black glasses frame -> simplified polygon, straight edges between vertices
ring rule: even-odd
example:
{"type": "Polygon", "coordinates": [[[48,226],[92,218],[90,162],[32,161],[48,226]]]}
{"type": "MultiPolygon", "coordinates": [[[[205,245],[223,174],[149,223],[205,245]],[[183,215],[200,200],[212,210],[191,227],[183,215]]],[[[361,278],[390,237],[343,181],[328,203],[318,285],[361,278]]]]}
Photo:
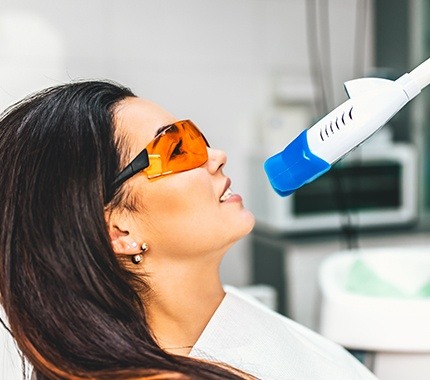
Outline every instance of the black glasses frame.
{"type": "Polygon", "coordinates": [[[145,169],[149,166],[149,158],[148,153],[146,147],[133,159],[131,163],[126,166],[116,177],[112,183],[109,190],[109,198],[112,197],[116,190],[125,182],[136,174],[145,169]]]}

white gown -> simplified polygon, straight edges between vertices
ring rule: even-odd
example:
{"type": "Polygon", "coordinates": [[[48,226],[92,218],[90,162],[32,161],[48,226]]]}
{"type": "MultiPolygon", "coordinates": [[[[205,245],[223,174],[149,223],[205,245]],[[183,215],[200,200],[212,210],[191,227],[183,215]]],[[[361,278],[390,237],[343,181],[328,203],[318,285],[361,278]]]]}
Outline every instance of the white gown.
{"type": "MultiPolygon", "coordinates": [[[[17,347],[14,340],[7,330],[6,330],[2,324],[0,324],[0,380],[23,380],[23,364],[20,352],[17,347]]],[[[0,304],[0,317],[7,325],[7,319],[5,315],[3,307],[0,304]]],[[[30,371],[27,363],[26,362],[27,374],[28,379],[30,371]]]]}
{"type": "Polygon", "coordinates": [[[271,310],[249,296],[232,287],[225,287],[226,295],[188,356],[225,363],[242,370],[260,379],[267,380],[374,380],[377,379],[370,371],[343,348],[301,325],[271,310]]]}

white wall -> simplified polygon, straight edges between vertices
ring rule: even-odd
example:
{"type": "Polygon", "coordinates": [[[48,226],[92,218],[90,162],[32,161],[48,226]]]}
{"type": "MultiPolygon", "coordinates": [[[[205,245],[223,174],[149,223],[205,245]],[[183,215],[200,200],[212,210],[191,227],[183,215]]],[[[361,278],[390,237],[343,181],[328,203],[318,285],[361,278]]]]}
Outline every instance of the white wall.
{"type": "MultiPolygon", "coordinates": [[[[247,205],[247,176],[252,174],[247,165],[247,155],[258,143],[253,136],[259,117],[271,103],[274,76],[280,72],[288,76],[309,77],[304,0],[67,0],[26,0],[2,0],[0,7],[0,107],[3,108],[31,91],[53,84],[79,78],[110,78],[129,86],[140,96],[155,100],[181,118],[192,118],[205,131],[212,145],[224,149],[230,158],[225,172],[232,178],[234,190],[242,194],[247,205]]],[[[332,60],[334,68],[337,101],[342,100],[342,81],[352,78],[354,25],[356,0],[331,0],[330,4],[332,60]]],[[[249,266],[246,239],[234,247],[223,264],[222,270],[224,281],[237,285],[247,284],[249,277],[249,266]]],[[[372,63],[371,42],[366,57],[367,67],[372,63]]],[[[366,39],[371,35],[371,27],[366,39]]]]}

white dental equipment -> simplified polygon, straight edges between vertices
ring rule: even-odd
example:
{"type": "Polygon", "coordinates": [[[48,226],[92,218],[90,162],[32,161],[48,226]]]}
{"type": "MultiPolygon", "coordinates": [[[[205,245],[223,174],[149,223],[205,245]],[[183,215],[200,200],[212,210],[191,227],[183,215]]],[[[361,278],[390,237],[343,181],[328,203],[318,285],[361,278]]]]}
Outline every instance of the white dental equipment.
{"type": "Polygon", "coordinates": [[[412,71],[394,81],[377,78],[362,78],[349,81],[344,83],[349,99],[332,111],[310,128],[300,133],[285,149],[266,160],[264,167],[270,182],[275,191],[282,196],[290,195],[299,188],[317,178],[329,170],[334,164],[376,132],[384,125],[404,106],[417,95],[430,83],[430,57],[412,71]]]}

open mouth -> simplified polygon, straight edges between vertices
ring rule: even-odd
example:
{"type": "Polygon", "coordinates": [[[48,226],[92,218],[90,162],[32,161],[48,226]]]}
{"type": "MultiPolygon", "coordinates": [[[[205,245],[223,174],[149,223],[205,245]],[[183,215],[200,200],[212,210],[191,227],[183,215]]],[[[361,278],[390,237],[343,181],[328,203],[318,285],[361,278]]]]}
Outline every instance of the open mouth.
{"type": "Polygon", "coordinates": [[[228,187],[222,195],[219,200],[221,201],[219,202],[223,202],[225,201],[233,195],[233,193],[230,187],[228,187]]]}

